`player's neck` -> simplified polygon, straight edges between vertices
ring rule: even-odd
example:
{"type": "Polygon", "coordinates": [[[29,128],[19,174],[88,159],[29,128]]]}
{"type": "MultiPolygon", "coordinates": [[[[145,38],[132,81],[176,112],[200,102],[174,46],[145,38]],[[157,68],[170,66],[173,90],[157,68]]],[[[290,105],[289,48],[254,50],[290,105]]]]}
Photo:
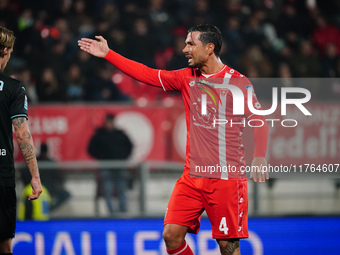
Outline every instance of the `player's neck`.
{"type": "Polygon", "coordinates": [[[205,74],[212,74],[216,73],[220,71],[224,68],[225,65],[224,65],[219,57],[214,57],[216,58],[211,59],[204,65],[200,68],[201,72],[205,74]]]}
{"type": "Polygon", "coordinates": [[[1,60],[0,62],[0,71],[3,72],[5,68],[6,64],[7,63],[3,63],[1,60]]]}

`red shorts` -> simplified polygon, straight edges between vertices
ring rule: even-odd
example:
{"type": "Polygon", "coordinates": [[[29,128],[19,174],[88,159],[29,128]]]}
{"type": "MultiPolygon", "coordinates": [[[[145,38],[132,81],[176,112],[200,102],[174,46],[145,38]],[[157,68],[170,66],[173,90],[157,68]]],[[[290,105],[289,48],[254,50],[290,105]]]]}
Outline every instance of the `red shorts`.
{"type": "Polygon", "coordinates": [[[206,210],[208,216],[212,226],[212,238],[217,239],[248,238],[248,203],[247,180],[229,180],[201,178],[190,178],[190,174],[184,173],[177,181],[170,199],[165,217],[164,224],[176,224],[189,227],[189,232],[197,234],[199,230],[201,214],[206,210]]]}

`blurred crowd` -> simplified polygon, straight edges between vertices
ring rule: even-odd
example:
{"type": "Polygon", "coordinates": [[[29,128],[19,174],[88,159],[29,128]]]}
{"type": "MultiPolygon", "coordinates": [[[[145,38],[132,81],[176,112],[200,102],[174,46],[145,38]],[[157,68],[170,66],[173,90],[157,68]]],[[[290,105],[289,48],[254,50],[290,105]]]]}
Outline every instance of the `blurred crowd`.
{"type": "MultiPolygon", "coordinates": [[[[154,102],[161,101],[166,93],[159,89],[142,86],[116,69],[105,61],[92,57],[78,48],[77,44],[78,38],[101,35],[108,40],[110,48],[127,57],[151,67],[171,70],[186,67],[187,61],[182,53],[188,28],[197,24],[206,23],[214,24],[221,29],[224,40],[221,56],[222,61],[250,78],[260,78],[326,77],[335,78],[340,76],[340,1],[336,0],[169,0],[36,0],[29,1],[20,0],[0,0],[0,24],[14,31],[17,38],[13,54],[7,70],[10,74],[24,82],[31,103],[72,102],[98,101],[103,102],[154,102]]],[[[340,96],[340,84],[335,84],[332,93],[340,96]]]]}

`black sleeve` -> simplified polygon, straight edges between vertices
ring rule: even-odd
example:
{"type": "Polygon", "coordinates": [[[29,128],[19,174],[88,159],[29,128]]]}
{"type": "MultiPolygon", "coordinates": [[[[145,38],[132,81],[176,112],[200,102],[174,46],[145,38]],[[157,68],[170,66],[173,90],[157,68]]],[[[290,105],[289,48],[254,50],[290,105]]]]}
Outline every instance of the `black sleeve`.
{"type": "Polygon", "coordinates": [[[88,147],[88,151],[91,156],[97,159],[100,159],[100,146],[98,146],[98,136],[96,133],[91,139],[88,147]]]}
{"type": "Polygon", "coordinates": [[[129,157],[132,151],[132,144],[129,138],[124,132],[120,131],[120,136],[119,143],[118,143],[120,148],[119,153],[120,153],[119,158],[120,159],[125,159],[129,157]]]}
{"type": "Polygon", "coordinates": [[[14,92],[11,99],[10,110],[10,115],[11,119],[13,119],[17,117],[23,117],[28,118],[27,112],[28,108],[28,104],[27,99],[25,88],[23,87],[22,83],[20,83],[17,88],[14,92]]]}

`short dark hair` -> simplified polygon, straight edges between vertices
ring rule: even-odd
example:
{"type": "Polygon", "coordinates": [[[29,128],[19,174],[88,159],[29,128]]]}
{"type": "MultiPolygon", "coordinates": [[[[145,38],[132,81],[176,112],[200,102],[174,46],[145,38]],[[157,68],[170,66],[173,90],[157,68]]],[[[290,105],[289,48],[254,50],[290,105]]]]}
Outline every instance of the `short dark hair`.
{"type": "Polygon", "coordinates": [[[109,113],[105,116],[105,120],[108,121],[113,121],[115,117],[113,114],[109,113]]]}
{"type": "Polygon", "coordinates": [[[222,45],[222,34],[220,30],[215,26],[208,24],[200,24],[189,29],[187,33],[198,31],[196,32],[201,32],[199,39],[202,43],[203,45],[207,45],[209,43],[213,43],[215,47],[214,52],[216,56],[220,56],[219,55],[222,45]]]}

